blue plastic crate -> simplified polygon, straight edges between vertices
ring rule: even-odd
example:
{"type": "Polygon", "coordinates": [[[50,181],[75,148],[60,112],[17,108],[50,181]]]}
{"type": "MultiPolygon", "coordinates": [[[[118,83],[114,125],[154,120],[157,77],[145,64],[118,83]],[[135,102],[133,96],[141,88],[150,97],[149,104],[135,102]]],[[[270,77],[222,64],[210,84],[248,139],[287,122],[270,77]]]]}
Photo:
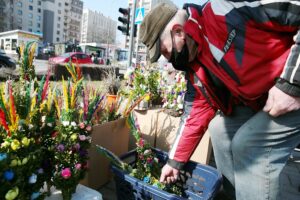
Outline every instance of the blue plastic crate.
{"type": "MultiPolygon", "coordinates": [[[[222,182],[222,176],[215,168],[190,161],[185,166],[184,170],[182,170],[179,177],[180,177],[184,191],[184,193],[182,197],[169,193],[147,184],[142,181],[137,179],[133,177],[121,170],[111,165],[112,170],[115,175],[116,189],[118,200],[181,200],[186,199],[209,200],[213,198],[219,190],[222,182]]],[[[134,165],[136,158],[136,151],[134,150],[120,157],[122,160],[132,165],[134,165]]],[[[165,164],[168,158],[168,154],[157,149],[153,149],[162,165],[165,164]]]]}

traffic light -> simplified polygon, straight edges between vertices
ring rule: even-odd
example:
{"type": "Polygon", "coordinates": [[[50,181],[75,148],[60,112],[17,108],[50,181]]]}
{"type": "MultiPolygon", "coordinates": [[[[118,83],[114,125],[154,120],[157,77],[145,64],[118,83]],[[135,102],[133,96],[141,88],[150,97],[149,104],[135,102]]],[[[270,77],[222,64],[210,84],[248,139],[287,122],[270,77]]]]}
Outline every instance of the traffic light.
{"type": "Polygon", "coordinates": [[[119,21],[123,24],[122,26],[118,26],[117,29],[119,30],[125,35],[129,36],[129,31],[130,15],[130,8],[119,8],[119,12],[123,14],[123,17],[118,17],[118,21],[119,21]]]}

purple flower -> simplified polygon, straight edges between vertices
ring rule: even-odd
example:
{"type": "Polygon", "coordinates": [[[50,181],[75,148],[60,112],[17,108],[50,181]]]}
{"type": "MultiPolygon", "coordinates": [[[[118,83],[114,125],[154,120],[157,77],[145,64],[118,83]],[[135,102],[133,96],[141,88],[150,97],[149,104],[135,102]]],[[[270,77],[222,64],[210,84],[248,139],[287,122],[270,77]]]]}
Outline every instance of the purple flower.
{"type": "Polygon", "coordinates": [[[86,151],[88,150],[81,149],[79,152],[80,156],[82,157],[86,156],[88,152],[86,151]]]}
{"type": "Polygon", "coordinates": [[[37,174],[43,174],[44,172],[43,168],[39,168],[37,172],[39,173],[37,174]]]}
{"type": "Polygon", "coordinates": [[[65,148],[63,144],[59,144],[57,147],[57,150],[61,152],[63,152],[65,148]]]}
{"type": "Polygon", "coordinates": [[[14,177],[14,172],[12,170],[8,170],[4,172],[4,178],[8,181],[12,180],[14,177]]]}
{"type": "Polygon", "coordinates": [[[74,145],[75,150],[78,151],[80,150],[80,145],[81,144],[77,143],[74,145]]]}

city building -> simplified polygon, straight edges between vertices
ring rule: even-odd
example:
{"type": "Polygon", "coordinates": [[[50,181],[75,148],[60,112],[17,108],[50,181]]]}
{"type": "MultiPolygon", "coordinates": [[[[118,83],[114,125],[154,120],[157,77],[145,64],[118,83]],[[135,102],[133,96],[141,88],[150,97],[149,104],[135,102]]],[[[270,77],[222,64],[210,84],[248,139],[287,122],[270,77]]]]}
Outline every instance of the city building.
{"type": "Polygon", "coordinates": [[[70,40],[80,40],[80,25],[83,6],[83,2],[80,0],[14,0],[0,0],[0,31],[3,32],[3,31],[20,30],[27,31],[33,33],[42,35],[44,43],[57,43],[64,42],[70,40]]]}
{"type": "Polygon", "coordinates": [[[104,43],[111,44],[115,43],[116,39],[116,36],[117,22],[108,17],[104,16],[101,12],[93,11],[88,9],[84,9],[83,12],[82,18],[81,37],[81,43],[104,43]]]}
{"type": "MultiPolygon", "coordinates": [[[[134,58],[138,57],[137,59],[138,61],[136,62],[145,61],[146,59],[147,49],[145,45],[143,45],[141,41],[138,41],[139,33],[139,24],[137,27],[137,37],[135,37],[133,43],[134,47],[133,49],[134,51],[133,56],[134,58]],[[138,56],[136,56],[136,54],[137,52],[138,56]]],[[[170,0],[137,0],[136,7],[137,8],[144,8],[145,12],[145,16],[148,12],[158,4],[161,3],[167,3],[172,5],[176,5],[170,0]]],[[[129,48],[130,41],[130,37],[126,36],[125,48],[129,48]]],[[[132,6],[133,0],[129,0],[129,4],[128,7],[131,8],[132,8],[132,6]]],[[[132,20],[132,11],[131,13],[130,20],[132,20]]]]}
{"type": "Polygon", "coordinates": [[[83,1],[79,0],[69,0],[69,6],[70,4],[69,11],[67,10],[65,11],[65,15],[64,17],[65,21],[68,20],[67,24],[65,24],[67,28],[66,31],[66,41],[77,40],[79,43],[80,39],[82,14],[83,12],[83,1]]]}
{"type": "Polygon", "coordinates": [[[59,43],[76,40],[79,41],[80,37],[80,25],[82,14],[83,6],[83,2],[79,0],[64,0],[58,1],[48,0],[44,0],[43,3],[44,8],[43,17],[44,26],[43,31],[44,41],[51,43],[59,43]]]}
{"type": "Polygon", "coordinates": [[[41,40],[42,39],[40,34],[36,34],[31,32],[19,30],[12,30],[14,31],[1,32],[0,35],[0,52],[3,52],[11,56],[16,56],[17,54],[16,50],[18,46],[22,45],[20,44],[25,44],[29,42],[36,42],[37,46],[35,54],[37,55],[38,53],[39,47],[41,40]]]}

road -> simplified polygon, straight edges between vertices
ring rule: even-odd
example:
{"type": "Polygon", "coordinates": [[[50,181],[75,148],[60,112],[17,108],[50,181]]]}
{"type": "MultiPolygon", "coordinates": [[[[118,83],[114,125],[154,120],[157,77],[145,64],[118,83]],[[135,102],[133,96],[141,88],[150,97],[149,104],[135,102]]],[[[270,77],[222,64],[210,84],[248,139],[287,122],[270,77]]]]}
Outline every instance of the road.
{"type": "MultiPolygon", "coordinates": [[[[36,73],[38,76],[42,76],[46,74],[48,70],[49,65],[48,64],[48,60],[41,60],[35,59],[34,62],[35,69],[36,73]]],[[[12,75],[14,76],[18,76],[19,66],[17,66],[16,70],[13,70],[4,68],[0,68],[0,77],[5,78],[6,78],[12,75]]],[[[126,70],[126,68],[120,68],[119,70],[119,74],[124,74],[126,70]]],[[[103,65],[99,65],[99,67],[106,67],[103,65]]],[[[92,67],[97,67],[97,65],[92,65],[92,67]]],[[[112,67],[111,65],[110,67],[112,67]]]]}

